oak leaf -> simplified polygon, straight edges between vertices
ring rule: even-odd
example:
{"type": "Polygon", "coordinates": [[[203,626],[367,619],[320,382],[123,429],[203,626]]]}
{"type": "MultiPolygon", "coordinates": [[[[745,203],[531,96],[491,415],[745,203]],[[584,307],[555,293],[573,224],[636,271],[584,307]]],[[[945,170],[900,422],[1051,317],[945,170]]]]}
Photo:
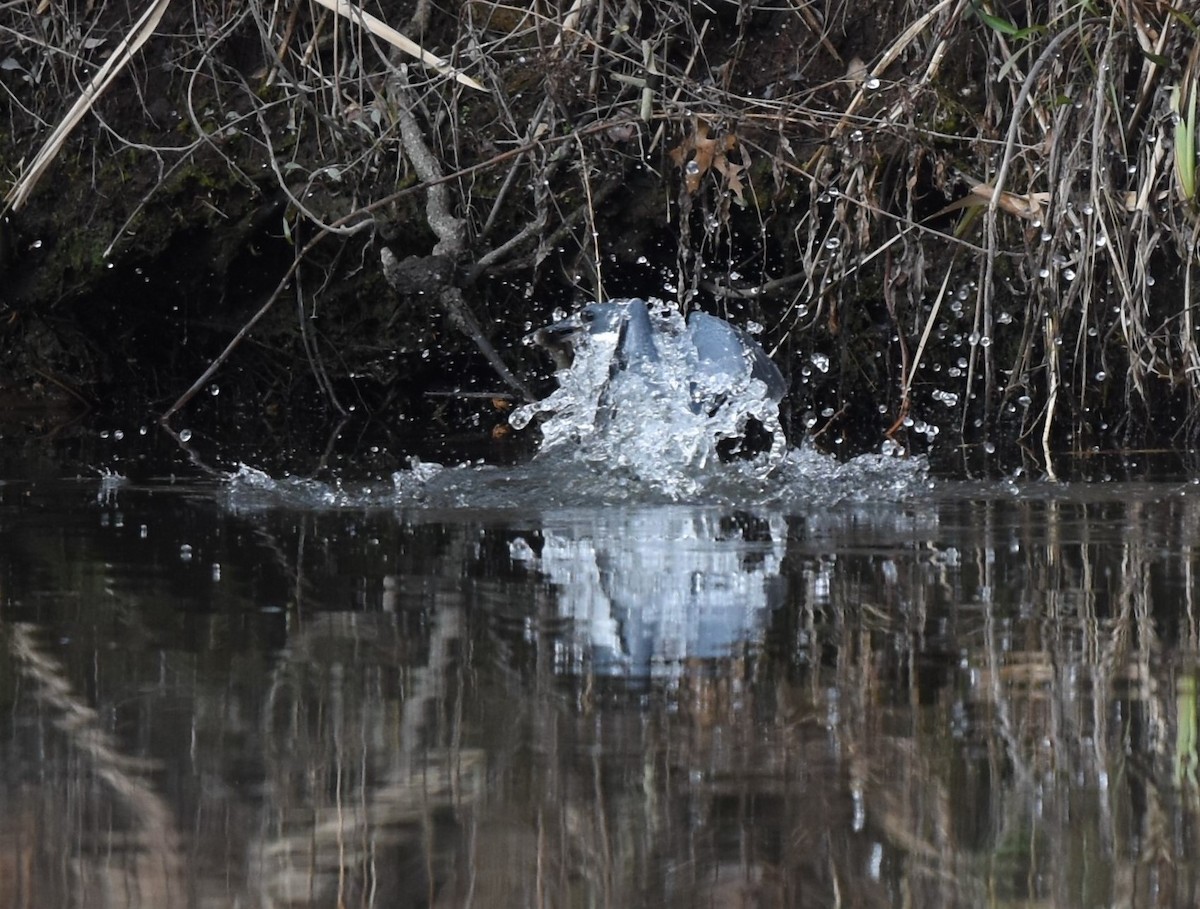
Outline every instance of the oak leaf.
{"type": "Polygon", "coordinates": [[[671,160],[685,172],[685,186],[689,194],[696,194],[704,177],[711,169],[715,169],[727,180],[730,190],[737,195],[739,202],[743,202],[743,185],[737,173],[744,169],[744,165],[733,165],[728,161],[727,153],[737,146],[737,137],[730,133],[714,138],[709,135],[709,125],[698,117],[694,122],[693,133],[668,153],[671,160]]]}

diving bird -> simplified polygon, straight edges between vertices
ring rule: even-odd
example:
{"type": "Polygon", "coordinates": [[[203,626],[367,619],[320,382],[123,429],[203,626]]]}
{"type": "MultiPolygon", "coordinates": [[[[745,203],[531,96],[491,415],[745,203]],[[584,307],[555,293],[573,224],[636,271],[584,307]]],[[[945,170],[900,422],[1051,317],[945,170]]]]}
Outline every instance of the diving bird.
{"type": "MultiPolygon", "coordinates": [[[[581,343],[601,344],[611,349],[610,376],[623,371],[652,369],[662,361],[659,344],[672,341],[670,323],[664,319],[654,320],[645,301],[634,298],[585,305],[579,312],[535,331],[527,340],[546,349],[560,370],[570,368],[581,343]]],[[[745,388],[750,378],[762,382],[768,398],[778,404],[787,392],[787,383],[779,369],[752,335],[722,319],[700,311],[695,311],[687,316],[683,348],[689,356],[689,381],[695,410],[711,410],[721,405],[728,394],[745,388]]]]}
{"type": "Polygon", "coordinates": [[[577,349],[584,343],[598,343],[613,347],[614,354],[613,369],[626,369],[632,364],[640,365],[657,362],[659,358],[657,347],[654,341],[654,330],[646,303],[639,299],[590,304],[568,317],[539,329],[526,339],[548,351],[557,369],[569,369],[574,362],[577,349]]]}
{"type": "MultiPolygon", "coordinates": [[[[652,311],[644,300],[633,298],[589,304],[573,314],[533,332],[526,340],[547,350],[556,365],[560,384],[576,375],[578,361],[584,357],[589,380],[600,384],[597,412],[612,420],[612,389],[632,379],[655,395],[673,398],[698,418],[709,419],[722,440],[723,454],[752,454],[762,450],[761,423],[754,418],[758,405],[776,410],[787,390],[787,381],[754,336],[718,317],[695,310],[684,322],[675,312],[652,311]],[[741,407],[736,431],[724,429],[719,417],[741,407]]],[[[766,432],[768,447],[772,435],[766,432]]]]}

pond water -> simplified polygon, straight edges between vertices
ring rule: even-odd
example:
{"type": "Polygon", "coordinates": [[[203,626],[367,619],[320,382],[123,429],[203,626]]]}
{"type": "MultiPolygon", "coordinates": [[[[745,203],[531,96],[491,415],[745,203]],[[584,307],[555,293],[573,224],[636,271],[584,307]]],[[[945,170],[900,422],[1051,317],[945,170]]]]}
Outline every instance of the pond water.
{"type": "MultiPolygon", "coordinates": [[[[431,499],[413,495],[412,485],[443,474],[417,467],[388,490],[276,483],[247,470],[233,480],[14,479],[0,487],[0,696],[0,907],[355,906],[1195,906],[1200,805],[1197,681],[1200,676],[1200,487],[1189,482],[1084,484],[913,482],[889,488],[874,467],[773,504],[525,503],[456,504],[466,474],[431,499]]],[[[510,474],[478,481],[494,492],[510,474]]]]}

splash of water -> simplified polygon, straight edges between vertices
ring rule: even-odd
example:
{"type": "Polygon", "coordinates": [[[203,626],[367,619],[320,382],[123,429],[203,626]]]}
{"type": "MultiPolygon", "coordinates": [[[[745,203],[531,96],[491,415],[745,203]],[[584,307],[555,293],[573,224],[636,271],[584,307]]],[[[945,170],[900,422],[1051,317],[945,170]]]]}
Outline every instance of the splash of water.
{"type": "Polygon", "coordinates": [[[701,361],[693,333],[678,311],[659,303],[649,310],[655,353],[651,363],[621,364],[620,335],[615,331],[596,333],[580,332],[575,342],[572,362],[554,374],[559,387],[545,399],[516,409],[509,420],[519,430],[540,416],[543,441],[537,459],[594,466],[604,464],[614,477],[627,477],[665,492],[672,498],[683,498],[699,490],[715,474],[732,472],[749,477],[766,477],[783,465],[787,449],[777,403],[766,383],[755,375],[749,350],[722,368],[701,361]],[[771,443],[767,449],[751,457],[722,464],[721,447],[736,447],[752,427],[771,443]]]}
{"type": "Polygon", "coordinates": [[[412,461],[407,469],[398,470],[387,487],[293,478],[275,480],[247,466],[229,479],[230,507],[249,509],[280,504],[324,508],[395,507],[421,509],[547,509],[604,506],[707,505],[811,510],[847,501],[893,501],[907,498],[927,488],[927,467],[923,460],[871,454],[845,463],[807,447],[788,448],[780,421],[778,404],[785,383],[750,337],[710,316],[685,321],[676,310],[660,305],[641,312],[640,330],[653,335],[653,347],[623,342],[619,320],[569,334],[573,357],[556,374],[560,386],[545,399],[517,409],[510,420],[519,429],[542,417],[543,446],[531,463],[513,468],[470,464],[455,467],[412,461]],[[720,454],[757,424],[770,443],[752,457],[723,460],[720,454]],[[704,318],[719,324],[714,333],[702,338],[704,318]]]}

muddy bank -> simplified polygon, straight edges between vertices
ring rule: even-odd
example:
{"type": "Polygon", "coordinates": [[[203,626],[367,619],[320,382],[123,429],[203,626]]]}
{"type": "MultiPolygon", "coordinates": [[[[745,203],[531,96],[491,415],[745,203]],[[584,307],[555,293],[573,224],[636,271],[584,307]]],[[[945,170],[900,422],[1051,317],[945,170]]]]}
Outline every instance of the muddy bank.
{"type": "MultiPolygon", "coordinates": [[[[5,398],[200,418],[215,402],[229,426],[335,423],[347,414],[411,432],[504,436],[504,402],[546,390],[549,365],[519,339],[554,310],[600,296],[655,296],[764,326],[763,339],[792,380],[792,430],[847,454],[886,443],[982,462],[1010,453],[1190,441],[1200,386],[1191,290],[1195,150],[1187,30],[1167,13],[1106,7],[1093,19],[1052,3],[1033,17],[956,5],[768,9],[723,2],[701,10],[668,3],[518,8],[479,1],[439,9],[382,1],[366,10],[447,62],[420,63],[368,29],[317,5],[281,9],[257,2],[229,8],[169,5],[153,35],[71,133],[23,206],[6,211],[0,231],[0,382],[5,398]]],[[[75,98],[133,27],[127,10],[101,3],[86,10],[4,10],[11,49],[2,53],[0,173],[11,188],[75,98]]]]}

